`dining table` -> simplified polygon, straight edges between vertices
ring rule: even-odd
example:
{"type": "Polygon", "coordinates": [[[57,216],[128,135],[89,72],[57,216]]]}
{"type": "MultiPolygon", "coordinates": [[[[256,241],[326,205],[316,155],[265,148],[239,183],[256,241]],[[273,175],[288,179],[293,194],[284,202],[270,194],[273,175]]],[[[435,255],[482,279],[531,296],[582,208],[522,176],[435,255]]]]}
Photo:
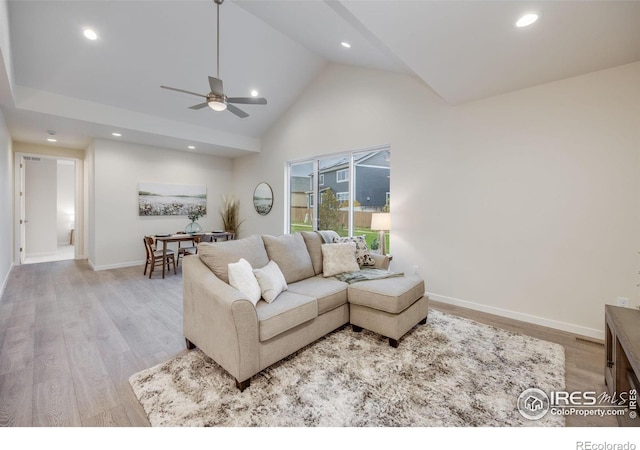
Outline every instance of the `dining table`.
{"type": "Polygon", "coordinates": [[[166,260],[167,244],[173,242],[193,241],[195,236],[204,237],[202,236],[210,237],[214,242],[230,240],[234,239],[234,233],[222,231],[214,231],[212,232],[204,232],[191,234],[189,233],[165,234],[156,234],[155,236],[156,242],[163,242],[163,249],[162,247],[163,254],[162,278],[165,278],[166,260]]]}

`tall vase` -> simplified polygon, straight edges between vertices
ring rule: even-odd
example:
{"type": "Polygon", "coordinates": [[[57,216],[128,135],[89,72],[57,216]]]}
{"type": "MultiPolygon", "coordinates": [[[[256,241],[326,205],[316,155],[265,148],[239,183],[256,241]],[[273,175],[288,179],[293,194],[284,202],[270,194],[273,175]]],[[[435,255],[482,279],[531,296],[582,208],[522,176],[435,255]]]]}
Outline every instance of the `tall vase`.
{"type": "Polygon", "coordinates": [[[185,232],[189,234],[194,234],[202,232],[202,227],[194,220],[187,225],[185,229],[185,232]]]}

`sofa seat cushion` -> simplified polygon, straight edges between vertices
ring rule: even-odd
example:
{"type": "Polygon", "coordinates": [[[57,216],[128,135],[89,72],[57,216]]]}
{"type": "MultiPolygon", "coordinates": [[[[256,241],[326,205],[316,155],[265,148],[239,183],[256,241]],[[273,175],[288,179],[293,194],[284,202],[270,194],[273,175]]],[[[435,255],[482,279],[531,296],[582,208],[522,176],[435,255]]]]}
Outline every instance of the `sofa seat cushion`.
{"type": "Polygon", "coordinates": [[[348,288],[348,301],[352,304],[365,306],[374,309],[387,312],[393,314],[398,314],[410,306],[423,296],[425,291],[424,281],[418,276],[413,275],[409,276],[397,277],[376,280],[364,281],[351,284],[348,288]]]}
{"type": "Polygon", "coordinates": [[[277,263],[284,276],[286,283],[292,283],[315,275],[313,264],[303,237],[300,233],[295,233],[276,236],[263,235],[262,237],[267,254],[269,258],[277,263]]]}
{"type": "Polygon", "coordinates": [[[326,278],[321,275],[299,281],[289,285],[289,291],[316,298],[318,307],[318,315],[331,310],[347,303],[347,284],[334,278],[326,278]]]}
{"type": "Polygon", "coordinates": [[[269,261],[262,239],[258,234],[253,236],[238,240],[234,240],[212,243],[200,243],[198,246],[198,255],[204,264],[208,266],[217,277],[226,283],[229,283],[228,272],[228,264],[233,263],[237,263],[242,257],[250,264],[252,268],[259,268],[265,266],[269,261]]]}
{"type": "Polygon", "coordinates": [[[284,291],[271,304],[264,301],[259,301],[256,306],[259,328],[259,340],[264,341],[268,340],[294,327],[317,317],[318,313],[318,308],[316,298],[289,291],[284,291]]]}

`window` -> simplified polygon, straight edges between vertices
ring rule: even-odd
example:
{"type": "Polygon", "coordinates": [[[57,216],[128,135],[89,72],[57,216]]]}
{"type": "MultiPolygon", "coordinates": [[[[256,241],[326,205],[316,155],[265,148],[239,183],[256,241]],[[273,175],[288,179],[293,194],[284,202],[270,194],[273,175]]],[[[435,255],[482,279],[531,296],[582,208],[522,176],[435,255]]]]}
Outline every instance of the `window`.
{"type": "Polygon", "coordinates": [[[306,230],[309,231],[313,229],[312,221],[314,216],[314,198],[315,200],[313,179],[314,171],[314,162],[303,162],[289,165],[288,201],[289,205],[289,220],[291,224],[290,232],[302,231],[306,230]]]}
{"type": "MultiPolygon", "coordinates": [[[[390,151],[388,146],[376,149],[326,156],[288,163],[288,197],[289,201],[285,221],[287,230],[291,233],[304,230],[335,230],[340,236],[362,235],[366,236],[368,246],[374,251],[379,248],[378,233],[370,230],[371,218],[373,212],[390,211],[390,151]]],[[[389,248],[387,233],[387,248],[389,248]]]]}

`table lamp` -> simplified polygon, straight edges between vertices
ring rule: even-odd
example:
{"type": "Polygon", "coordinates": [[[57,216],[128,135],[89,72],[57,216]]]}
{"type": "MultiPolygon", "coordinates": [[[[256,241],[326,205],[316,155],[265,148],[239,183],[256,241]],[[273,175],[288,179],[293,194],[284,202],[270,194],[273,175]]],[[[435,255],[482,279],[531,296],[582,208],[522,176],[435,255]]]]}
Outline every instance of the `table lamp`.
{"type": "Polygon", "coordinates": [[[391,230],[391,218],[390,213],[373,213],[371,220],[371,230],[375,231],[379,231],[379,236],[380,250],[382,255],[386,255],[386,245],[385,232],[391,230]]]}

